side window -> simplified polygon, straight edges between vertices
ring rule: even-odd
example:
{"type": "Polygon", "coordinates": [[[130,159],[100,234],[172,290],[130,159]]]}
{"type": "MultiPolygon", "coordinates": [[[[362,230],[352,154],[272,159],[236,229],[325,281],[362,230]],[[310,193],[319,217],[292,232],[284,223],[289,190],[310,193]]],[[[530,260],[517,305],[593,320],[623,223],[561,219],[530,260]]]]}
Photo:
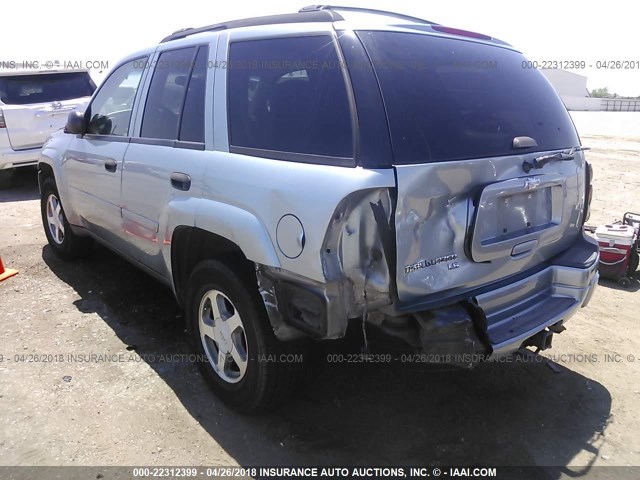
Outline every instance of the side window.
{"type": "Polygon", "coordinates": [[[208,47],[200,47],[198,51],[192,73],[189,81],[184,104],[180,126],[178,139],[184,141],[204,143],[205,101],[205,95],[206,79],[208,60],[208,47]]]}
{"type": "Polygon", "coordinates": [[[192,70],[196,47],[190,47],[176,50],[166,51],[159,56],[152,78],[143,114],[141,136],[147,138],[153,138],[174,140],[178,138],[180,119],[189,82],[189,76],[192,70]]]}
{"type": "Polygon", "coordinates": [[[230,45],[228,82],[230,146],[283,152],[347,158],[353,158],[351,117],[345,81],[334,44],[330,36],[311,36],[235,42],[230,45]]]}
{"type": "Polygon", "coordinates": [[[119,67],[107,78],[88,108],[89,121],[88,132],[94,134],[127,136],[134,100],[147,59],[146,57],[131,61],[119,67]]]}

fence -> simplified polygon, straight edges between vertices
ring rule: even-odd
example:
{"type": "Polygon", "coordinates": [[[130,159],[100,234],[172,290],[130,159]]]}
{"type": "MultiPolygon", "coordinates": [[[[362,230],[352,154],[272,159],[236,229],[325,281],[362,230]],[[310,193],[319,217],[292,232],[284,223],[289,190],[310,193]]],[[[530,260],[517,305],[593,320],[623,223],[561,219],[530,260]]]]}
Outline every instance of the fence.
{"type": "Polygon", "coordinates": [[[600,111],[621,111],[640,112],[640,100],[628,99],[607,99],[603,98],[601,101],[600,111]]]}

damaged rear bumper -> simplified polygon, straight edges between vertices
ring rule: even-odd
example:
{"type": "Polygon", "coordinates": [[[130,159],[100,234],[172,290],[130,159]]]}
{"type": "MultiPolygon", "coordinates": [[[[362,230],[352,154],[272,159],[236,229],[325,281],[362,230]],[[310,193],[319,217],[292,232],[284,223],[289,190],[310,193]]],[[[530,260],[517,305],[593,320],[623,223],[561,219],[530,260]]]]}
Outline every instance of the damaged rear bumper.
{"type": "MultiPolygon", "coordinates": [[[[550,347],[552,334],[564,331],[563,324],[581,308],[589,303],[599,278],[597,269],[599,256],[597,242],[583,234],[572,247],[533,272],[526,272],[526,276],[467,293],[457,300],[459,305],[465,306],[474,328],[462,331],[457,344],[449,340],[449,354],[483,353],[495,357],[507,355],[529,344],[542,349],[550,347]],[[471,352],[465,345],[475,345],[475,351],[471,352]],[[484,345],[484,352],[476,344],[484,345]]],[[[423,338],[421,342],[424,351],[429,354],[434,342],[425,343],[423,338]]],[[[405,306],[411,312],[425,312],[421,305],[413,309],[405,306]]],[[[442,311],[446,308],[434,308],[430,313],[442,311]]],[[[440,348],[436,353],[442,353],[440,348]]]]}
{"type": "MultiPolygon", "coordinates": [[[[598,280],[598,255],[596,249],[592,255],[593,263],[585,268],[560,264],[555,264],[527,278],[510,285],[475,297],[475,302],[483,312],[486,319],[486,334],[494,356],[509,354],[518,349],[529,339],[549,327],[554,326],[553,331],[559,331],[561,326],[582,307],[588,304],[598,280]]],[[[536,345],[543,349],[545,345],[536,345]]]]}
{"type": "MultiPolygon", "coordinates": [[[[549,347],[551,333],[563,331],[562,326],[578,309],[587,305],[598,280],[598,247],[596,241],[582,234],[574,246],[532,272],[525,272],[518,278],[505,279],[500,283],[448,297],[430,298],[413,305],[394,304],[371,309],[367,315],[367,320],[388,335],[402,340],[415,352],[438,355],[459,366],[472,366],[467,358],[482,358],[509,354],[527,345],[535,345],[543,349],[549,347]]],[[[276,336],[283,341],[306,335],[321,339],[338,338],[344,335],[349,318],[350,307],[345,302],[345,290],[338,284],[323,284],[306,282],[277,269],[258,266],[257,273],[260,290],[276,336]]]]}

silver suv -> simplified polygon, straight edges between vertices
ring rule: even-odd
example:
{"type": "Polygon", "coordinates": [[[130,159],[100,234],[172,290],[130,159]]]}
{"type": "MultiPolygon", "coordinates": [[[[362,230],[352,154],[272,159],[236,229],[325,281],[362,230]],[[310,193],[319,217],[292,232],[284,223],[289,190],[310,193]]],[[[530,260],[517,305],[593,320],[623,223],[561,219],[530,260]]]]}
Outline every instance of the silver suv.
{"type": "Polygon", "coordinates": [[[11,61],[2,61],[0,65],[0,118],[0,188],[8,186],[16,168],[36,165],[43,145],[52,133],[64,126],[69,112],[78,109],[82,110],[89,100],[96,88],[88,72],[82,69],[37,69],[28,64],[11,61]]]}
{"type": "Polygon", "coordinates": [[[570,116],[551,86],[538,71],[525,68],[525,57],[508,45],[490,37],[392,13],[360,9],[314,6],[293,14],[249,19],[175,32],[156,47],[133,54],[119,63],[94,95],[84,115],[71,113],[66,129],[55,134],[43,148],[39,169],[44,228],[52,250],[65,259],[86,254],[94,238],[170,286],[186,312],[187,327],[194,350],[208,360],[200,364],[218,396],[241,410],[257,410],[275,405],[293,388],[301,370],[298,354],[306,337],[321,340],[343,338],[351,321],[364,330],[365,338],[382,337],[427,361],[468,367],[490,357],[506,355],[528,345],[544,350],[574,312],[587,304],[597,280],[598,246],[582,233],[591,195],[591,174],[570,116]]]}

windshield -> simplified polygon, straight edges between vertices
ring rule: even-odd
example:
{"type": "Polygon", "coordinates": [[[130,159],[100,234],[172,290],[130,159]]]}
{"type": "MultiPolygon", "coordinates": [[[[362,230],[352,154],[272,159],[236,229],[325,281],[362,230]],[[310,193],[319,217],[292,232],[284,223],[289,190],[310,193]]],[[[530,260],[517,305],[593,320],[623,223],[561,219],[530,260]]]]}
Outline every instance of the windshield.
{"type": "Polygon", "coordinates": [[[357,32],[370,57],[377,75],[388,117],[395,164],[406,164],[445,161],[508,155],[573,147],[580,144],[572,122],[563,104],[544,76],[536,70],[526,68],[526,59],[520,53],[504,48],[463,40],[408,33],[373,31],[357,32]],[[525,149],[513,149],[513,139],[519,136],[530,136],[539,146],[525,149]]]}
{"type": "Polygon", "coordinates": [[[67,73],[20,75],[0,77],[0,101],[8,105],[20,105],[61,101],[91,96],[96,88],[88,73],[84,72],[70,72],[67,73]]]}

